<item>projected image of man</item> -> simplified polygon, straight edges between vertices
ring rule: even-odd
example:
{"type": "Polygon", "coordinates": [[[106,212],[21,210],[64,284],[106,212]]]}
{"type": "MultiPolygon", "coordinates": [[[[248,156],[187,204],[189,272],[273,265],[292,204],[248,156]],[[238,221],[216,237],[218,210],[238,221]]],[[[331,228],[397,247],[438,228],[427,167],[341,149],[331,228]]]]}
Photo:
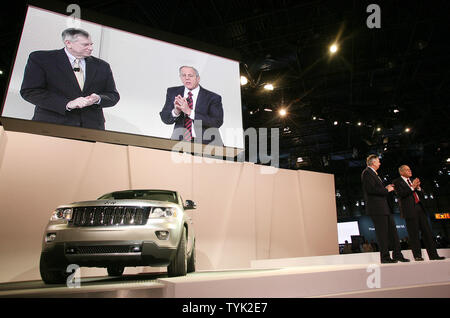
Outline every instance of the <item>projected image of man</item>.
{"type": "Polygon", "coordinates": [[[32,52],[29,56],[25,70],[20,93],[23,98],[35,106],[34,114],[32,120],[60,124],[105,130],[105,123],[103,108],[115,106],[121,97],[118,93],[110,66],[107,62],[92,56],[93,46],[89,33],[81,29],[70,28],[63,31],[61,36],[65,47],[59,50],[41,51],[32,52]]]}
{"type": "Polygon", "coordinates": [[[200,86],[200,77],[198,72],[194,67],[188,66],[183,66],[179,68],[179,73],[183,86],[171,87],[167,89],[165,105],[160,113],[161,119],[165,124],[174,125],[174,130],[170,139],[179,140],[192,141],[222,146],[223,142],[219,130],[223,123],[223,109],[221,96],[200,86]]]}

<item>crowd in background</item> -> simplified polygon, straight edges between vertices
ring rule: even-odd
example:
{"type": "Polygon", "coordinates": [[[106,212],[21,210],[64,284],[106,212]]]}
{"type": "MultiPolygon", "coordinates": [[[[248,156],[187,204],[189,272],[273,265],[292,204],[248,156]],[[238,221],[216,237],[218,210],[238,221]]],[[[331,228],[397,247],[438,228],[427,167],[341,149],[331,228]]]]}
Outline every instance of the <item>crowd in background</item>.
{"type": "MultiPolygon", "coordinates": [[[[369,243],[365,238],[361,244],[353,244],[346,240],[344,244],[339,244],[339,253],[342,254],[358,253],[373,252],[379,252],[378,244],[372,240],[369,243]]],[[[437,248],[450,248],[450,243],[448,239],[444,236],[439,233],[434,239],[436,244],[437,248]]],[[[406,250],[410,249],[409,240],[408,242],[408,237],[403,237],[405,238],[400,239],[400,245],[402,250],[406,250]]],[[[421,244],[422,248],[425,248],[423,241],[421,239],[421,244]]]]}

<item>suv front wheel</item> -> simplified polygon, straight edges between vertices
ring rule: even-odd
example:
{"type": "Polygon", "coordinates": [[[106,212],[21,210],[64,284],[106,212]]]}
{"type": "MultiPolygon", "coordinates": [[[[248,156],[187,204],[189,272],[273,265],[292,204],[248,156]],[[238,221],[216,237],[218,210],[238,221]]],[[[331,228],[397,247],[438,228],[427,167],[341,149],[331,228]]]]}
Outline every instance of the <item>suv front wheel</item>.
{"type": "Polygon", "coordinates": [[[41,253],[40,261],[40,265],[39,267],[42,280],[47,284],[62,284],[67,283],[67,278],[69,277],[70,273],[66,273],[65,269],[51,270],[49,269],[46,261],[44,256],[41,253]]]}

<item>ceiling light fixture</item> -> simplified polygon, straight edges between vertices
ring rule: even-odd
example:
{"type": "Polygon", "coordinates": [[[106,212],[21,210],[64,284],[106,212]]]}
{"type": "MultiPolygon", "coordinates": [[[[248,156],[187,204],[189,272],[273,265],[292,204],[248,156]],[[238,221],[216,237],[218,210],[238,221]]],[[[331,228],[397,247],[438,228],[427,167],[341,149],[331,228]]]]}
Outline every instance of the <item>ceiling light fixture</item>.
{"type": "Polygon", "coordinates": [[[244,76],[241,76],[240,79],[241,86],[243,86],[247,84],[248,83],[248,79],[244,76]]]}
{"type": "Polygon", "coordinates": [[[264,89],[267,90],[271,91],[274,90],[274,86],[271,84],[266,84],[265,86],[264,84],[264,89]]]}
{"type": "Polygon", "coordinates": [[[333,54],[337,52],[338,48],[337,44],[332,44],[329,48],[330,53],[333,54]]]}

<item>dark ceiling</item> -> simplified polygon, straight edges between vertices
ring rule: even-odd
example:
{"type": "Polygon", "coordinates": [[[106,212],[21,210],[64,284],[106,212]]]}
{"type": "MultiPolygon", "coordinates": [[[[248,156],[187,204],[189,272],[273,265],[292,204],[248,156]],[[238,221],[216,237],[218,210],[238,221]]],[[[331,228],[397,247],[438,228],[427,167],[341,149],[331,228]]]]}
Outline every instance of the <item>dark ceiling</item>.
{"type": "MultiPolygon", "coordinates": [[[[80,7],[96,12],[237,51],[241,57],[241,75],[248,77],[250,83],[242,87],[242,109],[245,128],[254,127],[280,128],[280,167],[335,173],[339,216],[344,217],[360,213],[342,206],[352,206],[362,198],[359,177],[368,154],[375,153],[382,155],[382,172],[388,181],[397,176],[396,169],[401,163],[410,165],[414,173],[422,178],[430,193],[440,199],[437,208],[449,208],[449,184],[450,164],[446,162],[450,155],[450,117],[450,56],[449,23],[450,1],[357,1],[221,0],[164,0],[136,1],[78,1],[80,7]],[[376,2],[381,8],[381,28],[369,28],[366,23],[368,17],[367,6],[376,2]],[[336,41],[340,50],[331,57],[328,51],[329,45],[336,41]],[[275,87],[273,91],[264,91],[263,86],[270,81],[275,87]],[[289,114],[282,119],[277,111],[284,106],[289,114]]],[[[0,67],[4,72],[1,82],[3,94],[23,22],[24,4],[17,0],[12,8],[1,12],[0,31],[0,67]]],[[[71,1],[61,1],[70,5],[71,1]]]]}

